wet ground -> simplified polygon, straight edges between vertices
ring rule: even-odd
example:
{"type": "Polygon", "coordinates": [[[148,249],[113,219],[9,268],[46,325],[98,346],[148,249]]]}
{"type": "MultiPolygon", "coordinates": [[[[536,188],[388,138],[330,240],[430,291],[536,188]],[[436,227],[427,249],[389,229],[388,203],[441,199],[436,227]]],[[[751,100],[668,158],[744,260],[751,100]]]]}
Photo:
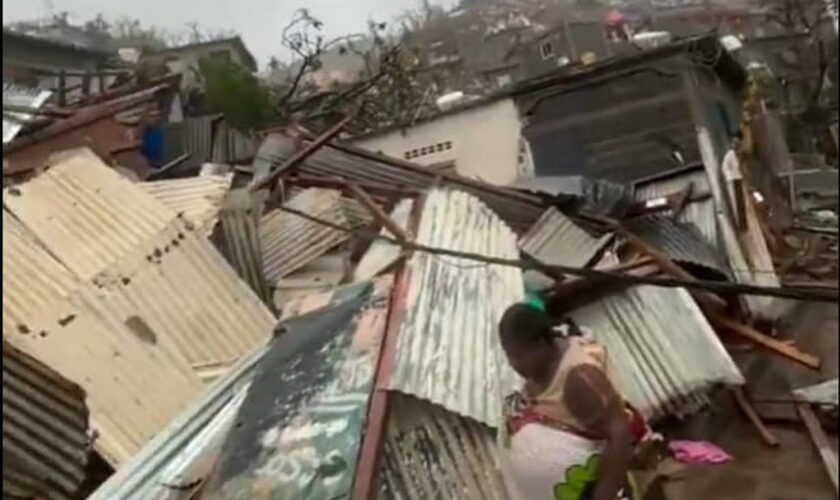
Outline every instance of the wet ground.
{"type": "MultiPolygon", "coordinates": [[[[736,459],[725,465],[680,468],[674,478],[663,482],[662,495],[652,493],[645,499],[692,500],[829,500],[837,498],[821,460],[804,427],[797,419],[793,407],[788,404],[757,404],[758,412],[769,418],[768,425],[782,444],[774,449],[762,444],[751,425],[739,412],[729,394],[716,395],[713,408],[675,428],[677,437],[708,440],[722,447],[736,459]]],[[[819,374],[773,355],[757,352],[740,354],[736,359],[742,367],[749,389],[756,399],[785,399],[790,397],[790,390],[838,377],[838,308],[836,304],[810,304],[796,303],[779,326],[780,338],[794,339],[801,349],[822,357],[823,367],[819,374]]],[[[836,435],[828,435],[836,444],[836,435]]]]}

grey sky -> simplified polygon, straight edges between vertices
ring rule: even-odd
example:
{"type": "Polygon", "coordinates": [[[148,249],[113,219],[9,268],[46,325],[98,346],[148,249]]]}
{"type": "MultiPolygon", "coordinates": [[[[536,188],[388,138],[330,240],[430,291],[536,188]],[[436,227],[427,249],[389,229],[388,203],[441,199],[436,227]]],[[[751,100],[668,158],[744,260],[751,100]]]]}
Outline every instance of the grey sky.
{"type": "MultiPolygon", "coordinates": [[[[418,5],[418,0],[142,0],[123,1],[104,0],[52,0],[52,10],[58,12],[67,11],[75,15],[71,20],[79,22],[95,17],[97,13],[102,13],[109,19],[127,16],[138,19],[145,25],[153,25],[173,31],[186,29],[186,23],[195,22],[209,30],[234,30],[242,35],[246,44],[262,65],[273,55],[283,55],[280,45],[280,32],[299,7],[307,7],[313,15],[323,21],[326,36],[334,36],[364,30],[368,19],[389,21],[406,9],[418,5]]],[[[49,10],[48,3],[42,0],[3,0],[3,17],[5,23],[36,18],[45,15],[49,10]]],[[[454,2],[445,0],[438,3],[450,5],[454,2]]]]}

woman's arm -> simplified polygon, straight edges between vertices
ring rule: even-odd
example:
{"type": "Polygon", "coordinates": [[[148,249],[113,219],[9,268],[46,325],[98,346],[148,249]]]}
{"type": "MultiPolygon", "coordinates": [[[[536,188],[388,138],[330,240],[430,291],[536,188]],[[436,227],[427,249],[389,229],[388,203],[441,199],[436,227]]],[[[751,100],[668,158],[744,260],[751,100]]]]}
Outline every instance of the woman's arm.
{"type": "Polygon", "coordinates": [[[622,400],[613,388],[603,371],[593,365],[583,365],[570,370],[564,388],[564,402],[572,414],[589,430],[605,436],[606,442],[599,464],[599,475],[592,500],[615,500],[627,480],[627,475],[632,454],[632,436],[622,400]]]}

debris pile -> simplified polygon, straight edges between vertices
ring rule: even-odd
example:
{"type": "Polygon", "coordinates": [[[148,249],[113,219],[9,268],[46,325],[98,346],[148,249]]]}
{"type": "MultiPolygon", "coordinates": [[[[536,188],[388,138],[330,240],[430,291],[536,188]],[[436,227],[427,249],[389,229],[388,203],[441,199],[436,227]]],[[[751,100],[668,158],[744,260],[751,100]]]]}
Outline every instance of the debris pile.
{"type": "MultiPolygon", "coordinates": [[[[689,165],[638,180],[631,185],[566,196],[540,191],[539,181],[506,188],[360,149],[335,138],[343,122],[318,137],[295,125],[266,134],[260,145],[213,115],[150,126],[149,117],[173,116],[174,82],[166,78],[138,88],[108,90],[73,107],[53,108],[43,94],[14,93],[19,108],[4,127],[3,260],[4,393],[4,454],[13,464],[4,473],[4,494],[72,498],[80,492],[95,457],[115,471],[89,499],[206,498],[507,498],[496,442],[505,398],[522,383],[501,352],[497,326],[506,307],[538,295],[554,319],[572,318],[603,345],[623,396],[653,424],[702,412],[714,395],[730,391],[769,444],[774,440],[753,410],[745,376],[731,354],[745,347],[818,371],[823,360],[774,334],[780,299],[837,301],[836,289],[789,283],[792,272],[819,279],[836,272],[836,215],[803,221],[787,235],[774,233],[749,185],[731,185],[710,174],[709,164],[689,165]],[[164,151],[151,155],[137,133],[163,130],[164,151]],[[31,119],[36,109],[49,119],[31,119]]],[[[821,440],[808,408],[827,391],[813,390],[794,393],[808,431],[821,440]]]]}

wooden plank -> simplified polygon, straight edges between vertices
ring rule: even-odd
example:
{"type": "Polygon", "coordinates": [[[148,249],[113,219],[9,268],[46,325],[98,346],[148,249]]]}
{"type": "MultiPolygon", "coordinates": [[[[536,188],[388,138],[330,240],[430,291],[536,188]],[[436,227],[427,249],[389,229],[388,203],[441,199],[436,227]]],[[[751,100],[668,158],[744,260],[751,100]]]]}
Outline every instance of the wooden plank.
{"type": "Polygon", "coordinates": [[[834,487],[835,493],[840,493],[840,484],[838,481],[838,458],[837,454],[832,447],[830,441],[820,425],[819,422],[810,405],[806,403],[799,403],[796,406],[798,412],[809,433],[811,439],[821,457],[822,461],[834,487]]]}
{"type": "Polygon", "coordinates": [[[374,219],[385,227],[400,243],[404,243],[408,240],[405,233],[399,225],[395,222],[357,185],[349,181],[347,184],[353,195],[366,210],[372,215],[374,219]]]}
{"type": "Polygon", "coordinates": [[[774,353],[796,362],[813,370],[819,370],[821,365],[821,359],[815,356],[801,351],[794,345],[775,339],[760,332],[748,326],[725,317],[712,311],[705,311],[707,317],[713,326],[738,335],[774,353]]]}
{"type": "Polygon", "coordinates": [[[404,265],[399,272],[392,292],[385,335],[380,350],[379,360],[376,370],[373,392],[371,396],[354,478],[352,499],[357,500],[369,500],[374,498],[376,475],[378,467],[381,447],[384,441],[390,410],[389,392],[387,386],[396,355],[397,337],[405,312],[405,306],[410,278],[410,269],[404,265]]]}
{"type": "Polygon", "coordinates": [[[282,165],[270,171],[265,178],[256,183],[250,188],[252,192],[258,191],[265,188],[272,188],[280,176],[285,174],[288,175],[298,166],[318,150],[339,134],[352,118],[352,115],[348,115],[341,120],[323,134],[300,150],[291,157],[282,165]]]}
{"type": "Polygon", "coordinates": [[[736,403],[748,419],[764,444],[770,447],[777,447],[781,444],[778,439],[766,426],[759,416],[758,413],[751,403],[741,386],[732,390],[736,403]]]}

